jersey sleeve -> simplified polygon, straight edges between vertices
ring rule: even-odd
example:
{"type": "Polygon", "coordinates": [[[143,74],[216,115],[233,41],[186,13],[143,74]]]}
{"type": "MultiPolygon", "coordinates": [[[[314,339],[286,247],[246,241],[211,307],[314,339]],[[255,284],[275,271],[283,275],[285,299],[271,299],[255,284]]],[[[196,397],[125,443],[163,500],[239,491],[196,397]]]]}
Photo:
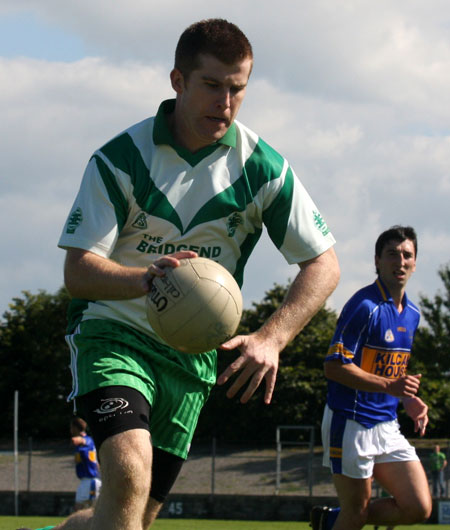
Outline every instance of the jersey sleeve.
{"type": "Polygon", "coordinates": [[[325,359],[325,363],[332,360],[339,360],[345,364],[352,363],[360,345],[362,344],[367,333],[369,317],[370,317],[370,309],[364,301],[355,303],[351,298],[344,308],[338,320],[337,326],[325,359]]]}
{"type": "Polygon", "coordinates": [[[283,176],[275,183],[270,184],[279,186],[276,195],[270,205],[264,212],[264,223],[267,227],[269,236],[288,262],[291,264],[304,262],[321,254],[335,244],[335,240],[329,229],[318,208],[290,166],[286,163],[283,176]]]}
{"type": "Polygon", "coordinates": [[[58,247],[65,248],[73,247],[87,250],[104,257],[109,257],[116,243],[121,226],[121,214],[128,206],[123,187],[109,167],[107,162],[97,153],[90,160],[85,171],[80,188],[64,227],[58,243],[58,247]]]}

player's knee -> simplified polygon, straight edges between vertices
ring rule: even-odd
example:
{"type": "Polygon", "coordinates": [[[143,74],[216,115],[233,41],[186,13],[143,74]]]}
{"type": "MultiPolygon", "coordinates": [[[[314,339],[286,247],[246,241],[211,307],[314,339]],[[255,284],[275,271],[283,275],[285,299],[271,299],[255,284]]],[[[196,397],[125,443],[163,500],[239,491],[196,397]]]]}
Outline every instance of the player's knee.
{"type": "Polygon", "coordinates": [[[147,499],[150,491],[151,466],[151,462],[143,460],[140,455],[132,454],[128,454],[124,462],[116,470],[114,481],[116,485],[116,489],[123,495],[134,497],[141,497],[147,499]]]}
{"type": "Polygon", "coordinates": [[[415,522],[419,523],[424,521],[428,519],[431,515],[432,509],[432,501],[430,496],[429,496],[425,499],[423,499],[418,508],[417,518],[415,522]]]}
{"type": "Polygon", "coordinates": [[[357,510],[346,511],[342,509],[338,519],[339,520],[340,518],[343,523],[345,519],[345,526],[349,528],[362,528],[366,525],[368,517],[368,507],[357,510]]]}
{"type": "Polygon", "coordinates": [[[130,498],[133,499],[141,498],[146,500],[149,496],[151,475],[151,452],[150,447],[146,448],[138,447],[132,445],[123,451],[116,450],[103,467],[104,478],[101,493],[107,494],[117,499],[119,503],[126,503],[130,498]]]}
{"type": "Polygon", "coordinates": [[[404,524],[415,524],[420,523],[426,520],[431,516],[432,508],[432,503],[431,498],[426,499],[424,498],[410,506],[404,510],[404,524]]]}

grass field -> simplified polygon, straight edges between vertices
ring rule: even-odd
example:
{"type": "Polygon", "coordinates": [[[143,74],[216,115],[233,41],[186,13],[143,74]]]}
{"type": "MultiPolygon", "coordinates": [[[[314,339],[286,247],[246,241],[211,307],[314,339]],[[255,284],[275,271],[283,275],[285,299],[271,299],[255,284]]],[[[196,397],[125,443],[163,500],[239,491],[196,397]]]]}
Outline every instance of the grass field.
{"type": "MultiPolygon", "coordinates": [[[[311,530],[308,523],[294,522],[263,522],[241,521],[198,520],[178,519],[159,519],[155,523],[152,529],[159,530],[307,530],[311,530]]],[[[21,526],[28,527],[33,529],[58,523],[62,518],[49,517],[45,518],[41,517],[0,517],[0,530],[15,530],[21,526]]]]}
{"type": "MultiPolygon", "coordinates": [[[[158,519],[152,528],[156,530],[310,530],[308,522],[278,522],[268,521],[264,522],[256,521],[240,521],[206,520],[180,519],[158,519]]],[[[0,516],[0,530],[15,530],[21,527],[26,527],[34,529],[58,523],[64,519],[53,517],[16,517],[0,516]]],[[[397,526],[395,530],[405,530],[413,528],[415,530],[450,530],[450,525],[428,525],[405,526],[397,526]]],[[[367,526],[368,530],[374,527],[367,526]]]]}

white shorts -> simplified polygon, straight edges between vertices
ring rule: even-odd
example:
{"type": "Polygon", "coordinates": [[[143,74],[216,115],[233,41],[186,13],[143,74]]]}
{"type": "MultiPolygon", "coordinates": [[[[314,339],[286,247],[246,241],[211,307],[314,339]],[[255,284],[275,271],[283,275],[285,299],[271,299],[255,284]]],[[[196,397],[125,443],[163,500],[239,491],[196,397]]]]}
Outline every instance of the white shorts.
{"type": "Polygon", "coordinates": [[[401,433],[397,420],[380,423],[371,428],[366,428],[354,420],[346,419],[335,414],[333,419],[333,411],[326,405],[324,412],[322,424],[323,463],[324,467],[330,467],[333,474],[342,474],[351,478],[363,479],[370,478],[373,474],[373,468],[375,464],[392,462],[419,461],[415,450],[401,433]]]}
{"type": "Polygon", "coordinates": [[[82,478],[76,492],[75,501],[77,503],[83,503],[89,501],[94,501],[98,496],[100,491],[101,485],[101,480],[98,478],[82,478]]]}

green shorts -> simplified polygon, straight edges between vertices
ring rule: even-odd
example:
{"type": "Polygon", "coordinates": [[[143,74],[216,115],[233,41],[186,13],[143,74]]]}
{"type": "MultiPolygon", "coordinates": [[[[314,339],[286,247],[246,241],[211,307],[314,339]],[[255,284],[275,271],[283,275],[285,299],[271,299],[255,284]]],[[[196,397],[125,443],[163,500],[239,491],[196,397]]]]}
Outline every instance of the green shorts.
{"type": "Polygon", "coordinates": [[[81,322],[73,334],[65,336],[71,352],[71,368],[73,380],[73,388],[69,400],[98,388],[119,385],[127,386],[139,391],[144,396],[151,406],[149,426],[153,444],[161,449],[186,459],[202,406],[203,407],[216,380],[217,355],[215,351],[194,355],[179,352],[154,340],[149,336],[127,325],[111,320],[92,319],[81,322]]]}

